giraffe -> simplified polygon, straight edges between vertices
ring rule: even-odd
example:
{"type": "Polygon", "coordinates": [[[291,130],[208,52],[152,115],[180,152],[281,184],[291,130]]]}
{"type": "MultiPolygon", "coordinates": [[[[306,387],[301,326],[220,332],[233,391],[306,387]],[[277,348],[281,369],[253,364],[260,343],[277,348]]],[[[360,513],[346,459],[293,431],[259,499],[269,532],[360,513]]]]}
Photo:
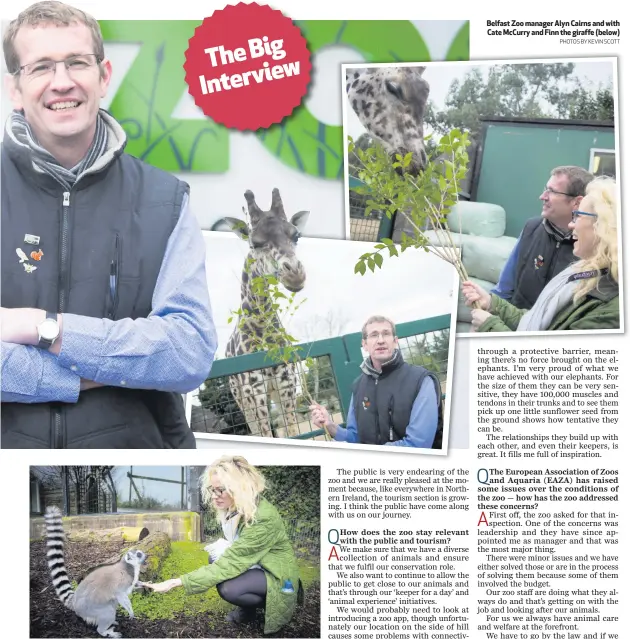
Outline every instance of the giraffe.
{"type": "Polygon", "coordinates": [[[381,67],[366,69],[346,69],[346,91],[350,105],[365,128],[385,149],[391,156],[398,154],[403,156],[412,151],[412,162],[408,170],[417,175],[425,167],[427,160],[424,142],[424,117],[429,95],[429,84],[422,76],[427,67],[381,67]]]}
{"type": "MultiPolygon", "coordinates": [[[[296,245],[309,216],[309,211],[296,212],[288,222],[279,191],[275,187],[272,192],[271,208],[264,212],[256,203],[254,194],[249,190],[244,194],[248,207],[249,224],[236,218],[226,217],[221,220],[222,225],[233,231],[241,239],[248,241],[250,248],[245,260],[241,276],[241,309],[248,314],[234,330],[226,347],[225,356],[230,357],[251,353],[258,349],[253,343],[253,337],[262,335],[261,315],[269,319],[270,299],[252,290],[252,279],[264,275],[273,275],[289,292],[298,292],[304,287],[306,275],[304,267],[296,255],[296,245]]],[[[237,374],[230,377],[229,384],[235,399],[242,411],[252,434],[273,437],[295,436],[299,433],[295,411],[297,370],[294,364],[281,364],[269,368],[237,374]],[[272,432],[268,408],[268,397],[282,408],[284,427],[272,432]]],[[[276,313],[271,313],[272,322],[279,327],[281,322],[276,313]]]]}

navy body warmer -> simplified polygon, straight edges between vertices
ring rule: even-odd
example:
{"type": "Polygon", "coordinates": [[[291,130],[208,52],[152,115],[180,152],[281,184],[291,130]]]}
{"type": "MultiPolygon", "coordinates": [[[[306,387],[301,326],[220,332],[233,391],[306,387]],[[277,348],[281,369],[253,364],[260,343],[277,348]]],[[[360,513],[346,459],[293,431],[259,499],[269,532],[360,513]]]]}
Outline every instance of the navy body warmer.
{"type": "MultiPolygon", "coordinates": [[[[151,310],[153,293],[169,237],[177,221],[188,185],[172,176],[119,151],[103,170],[83,176],[69,193],[49,176],[34,171],[29,159],[2,144],[2,306],[11,308],[26,307],[116,320],[147,317],[151,310]],[[25,234],[38,235],[44,256],[33,273],[26,273],[16,254],[16,247],[28,253],[34,248],[24,242],[25,234]],[[112,296],[109,279],[113,269],[117,270],[117,285],[112,296]]],[[[186,422],[182,395],[176,393],[113,387],[103,387],[81,392],[77,404],[56,402],[36,404],[2,403],[2,448],[195,448],[195,439],[186,422]]]]}
{"type": "Polygon", "coordinates": [[[357,425],[358,441],[364,444],[381,445],[391,441],[397,441],[404,438],[410,419],[413,405],[426,377],[430,376],[435,383],[438,405],[438,427],[432,448],[442,448],[442,408],[441,391],[437,377],[422,367],[408,364],[400,358],[395,362],[384,365],[381,374],[377,379],[370,375],[364,373],[354,381],[352,390],[354,410],[357,425]]]}
{"type": "Polygon", "coordinates": [[[519,251],[515,273],[514,292],[509,302],[520,309],[531,309],[545,286],[552,279],[576,259],[573,253],[574,240],[570,237],[560,238],[549,233],[543,223],[542,217],[529,220],[524,226],[519,244],[519,251]]]}

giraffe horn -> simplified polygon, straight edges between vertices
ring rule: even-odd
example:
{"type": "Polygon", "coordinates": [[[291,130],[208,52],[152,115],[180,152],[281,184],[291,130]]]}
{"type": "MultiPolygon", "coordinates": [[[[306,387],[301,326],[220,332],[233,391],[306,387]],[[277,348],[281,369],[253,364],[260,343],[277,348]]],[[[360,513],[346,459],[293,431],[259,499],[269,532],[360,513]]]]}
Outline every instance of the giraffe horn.
{"type": "Polygon", "coordinates": [[[255,196],[251,190],[247,190],[244,195],[248,205],[248,209],[251,221],[251,223],[255,225],[259,221],[263,214],[263,212],[257,204],[255,200],[255,196]]]}
{"type": "Polygon", "coordinates": [[[272,190],[272,197],[271,210],[277,215],[285,220],[286,218],[279,190],[277,187],[272,190]]]}

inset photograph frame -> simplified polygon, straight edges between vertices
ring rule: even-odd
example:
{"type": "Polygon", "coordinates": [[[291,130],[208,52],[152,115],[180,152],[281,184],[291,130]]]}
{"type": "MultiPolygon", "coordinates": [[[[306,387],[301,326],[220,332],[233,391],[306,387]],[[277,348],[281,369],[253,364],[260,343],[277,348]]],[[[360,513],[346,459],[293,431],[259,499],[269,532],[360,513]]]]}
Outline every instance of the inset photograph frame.
{"type": "Polygon", "coordinates": [[[30,637],[120,636],[129,637],[264,637],[320,636],[321,524],[321,468],[317,465],[260,464],[256,461],[270,456],[249,450],[245,456],[227,451],[211,457],[209,466],[102,466],[31,466],[29,470],[30,490],[30,637]]]}
{"type": "Polygon", "coordinates": [[[387,273],[359,265],[367,247],[357,242],[296,237],[311,212],[280,212],[281,194],[275,190],[269,195],[244,194],[249,206],[243,219],[225,218],[234,233],[206,232],[208,275],[214,318],[219,338],[218,357],[206,382],[187,398],[187,412],[199,447],[212,446],[212,439],[242,440],[252,438],[262,443],[280,443],[292,445],[381,449],[384,444],[389,451],[446,454],[448,446],[456,300],[455,271],[429,254],[401,254],[397,268],[387,273]],[[371,391],[355,397],[352,386],[364,375],[364,360],[370,360],[367,327],[379,334],[377,355],[386,363],[384,379],[395,367],[397,376],[416,375],[417,388],[409,388],[407,395],[394,393],[393,407],[371,404],[371,391]],[[317,419],[316,405],[329,417],[329,427],[317,419]],[[215,263],[222,264],[221,278],[212,272],[215,263]],[[422,291],[416,299],[407,295],[410,289],[422,291]],[[419,397],[422,384],[427,398],[419,397]]]}
{"type": "Polygon", "coordinates": [[[472,283],[459,291],[457,334],[463,336],[543,334],[552,331],[590,334],[624,332],[620,203],[618,75],[616,57],[342,65],[342,82],[346,171],[346,237],[381,244],[384,240],[415,248],[456,247],[461,255],[460,280],[472,283]],[[548,283],[565,272],[554,284],[566,294],[562,299],[548,290],[534,312],[530,311],[548,283]],[[416,193],[401,185],[403,173],[412,175],[416,193]],[[419,207],[417,192],[427,196],[431,179],[436,188],[419,207]],[[387,171],[379,171],[379,162],[390,165],[387,171]],[[427,212],[435,200],[433,219],[427,212]]]}

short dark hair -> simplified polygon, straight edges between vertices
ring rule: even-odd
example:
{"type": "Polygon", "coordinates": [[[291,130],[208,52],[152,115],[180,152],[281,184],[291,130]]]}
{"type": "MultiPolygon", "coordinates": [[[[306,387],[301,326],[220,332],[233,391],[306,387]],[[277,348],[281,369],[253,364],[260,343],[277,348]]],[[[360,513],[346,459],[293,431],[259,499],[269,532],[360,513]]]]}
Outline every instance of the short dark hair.
{"type": "Polygon", "coordinates": [[[585,195],[586,187],[595,177],[592,173],[578,166],[567,165],[554,168],[551,172],[551,176],[563,175],[567,177],[569,183],[568,192],[574,197],[583,196],[585,195]]]}
{"type": "Polygon", "coordinates": [[[3,37],[3,49],[6,66],[9,74],[16,74],[19,70],[20,61],[15,48],[15,39],[20,29],[25,26],[32,27],[37,27],[41,25],[68,26],[75,24],[85,24],[91,31],[95,54],[100,62],[105,58],[103,39],[99,23],[91,16],[82,11],[64,3],[52,0],[46,0],[31,5],[19,14],[9,25],[3,37]]]}
{"type": "Polygon", "coordinates": [[[376,323],[386,322],[390,324],[392,331],[394,337],[396,337],[396,328],[394,322],[390,319],[384,316],[378,315],[373,315],[367,319],[362,328],[362,336],[364,340],[367,339],[367,327],[369,324],[376,323]]]}

